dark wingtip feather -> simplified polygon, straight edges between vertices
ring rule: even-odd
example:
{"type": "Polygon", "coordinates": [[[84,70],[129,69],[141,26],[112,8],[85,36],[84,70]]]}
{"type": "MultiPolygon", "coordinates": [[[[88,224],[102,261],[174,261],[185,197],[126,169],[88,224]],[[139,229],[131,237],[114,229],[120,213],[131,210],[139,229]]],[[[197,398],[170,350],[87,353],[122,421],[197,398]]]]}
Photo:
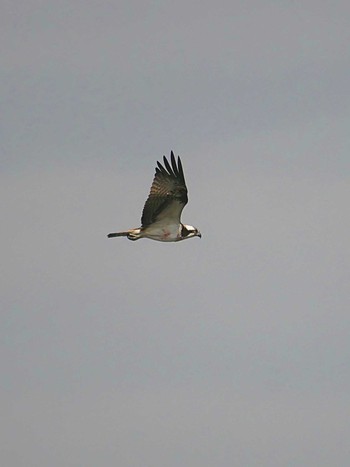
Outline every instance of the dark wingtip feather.
{"type": "Polygon", "coordinates": [[[171,151],[171,162],[174,174],[177,176],[179,175],[178,167],[177,166],[175,157],[173,151],[171,151]]]}
{"type": "Polygon", "coordinates": [[[158,160],[157,163],[158,167],[156,167],[156,175],[157,173],[159,174],[168,175],[168,173],[166,169],[158,160]]]}
{"type": "Polygon", "coordinates": [[[182,164],[180,157],[179,155],[178,157],[178,172],[184,183],[185,183],[184,174],[182,164]]]}
{"type": "Polygon", "coordinates": [[[164,156],[163,155],[164,164],[166,168],[169,173],[169,174],[174,176],[175,174],[172,167],[170,165],[166,157],[164,156]]]}

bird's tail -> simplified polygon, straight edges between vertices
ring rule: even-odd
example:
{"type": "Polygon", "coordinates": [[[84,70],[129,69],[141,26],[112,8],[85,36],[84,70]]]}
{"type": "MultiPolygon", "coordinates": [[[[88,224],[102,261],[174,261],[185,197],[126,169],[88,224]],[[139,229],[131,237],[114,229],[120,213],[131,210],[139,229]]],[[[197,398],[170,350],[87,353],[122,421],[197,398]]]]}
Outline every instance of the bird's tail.
{"type": "Polygon", "coordinates": [[[109,238],[125,236],[128,236],[129,232],[127,231],[123,231],[125,232],[118,232],[110,233],[106,236],[109,238]]]}
{"type": "Polygon", "coordinates": [[[125,237],[125,236],[130,240],[136,240],[140,238],[140,233],[141,229],[131,229],[127,231],[126,231],[110,233],[106,236],[109,238],[120,237],[125,237]]]}

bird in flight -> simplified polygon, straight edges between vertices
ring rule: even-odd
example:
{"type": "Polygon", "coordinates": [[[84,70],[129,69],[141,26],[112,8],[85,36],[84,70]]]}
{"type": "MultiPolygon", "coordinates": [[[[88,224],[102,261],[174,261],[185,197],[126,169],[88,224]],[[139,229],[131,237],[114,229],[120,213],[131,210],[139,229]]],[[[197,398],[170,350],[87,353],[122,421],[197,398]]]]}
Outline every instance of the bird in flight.
{"type": "Polygon", "coordinates": [[[108,238],[124,236],[133,241],[144,238],[165,242],[175,242],[195,237],[201,237],[200,231],[196,228],[190,225],[182,224],[180,220],[181,214],[183,209],[188,202],[187,189],[180,157],[176,160],[173,151],[171,151],[171,165],[165,156],[163,156],[163,165],[159,162],[157,162],[156,172],[153,181],[150,192],[143,209],[141,221],[141,227],[124,231],[112,233],[108,234],[108,238]]]}

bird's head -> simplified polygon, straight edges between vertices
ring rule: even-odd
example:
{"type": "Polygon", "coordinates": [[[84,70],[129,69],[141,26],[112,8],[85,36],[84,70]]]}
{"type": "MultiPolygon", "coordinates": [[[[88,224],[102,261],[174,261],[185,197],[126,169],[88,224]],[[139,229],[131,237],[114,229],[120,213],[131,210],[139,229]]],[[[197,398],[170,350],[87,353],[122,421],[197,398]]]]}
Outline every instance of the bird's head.
{"type": "Polygon", "coordinates": [[[201,239],[201,234],[199,230],[195,227],[190,225],[184,225],[183,223],[181,231],[181,235],[182,239],[185,239],[195,237],[200,237],[201,239]]]}

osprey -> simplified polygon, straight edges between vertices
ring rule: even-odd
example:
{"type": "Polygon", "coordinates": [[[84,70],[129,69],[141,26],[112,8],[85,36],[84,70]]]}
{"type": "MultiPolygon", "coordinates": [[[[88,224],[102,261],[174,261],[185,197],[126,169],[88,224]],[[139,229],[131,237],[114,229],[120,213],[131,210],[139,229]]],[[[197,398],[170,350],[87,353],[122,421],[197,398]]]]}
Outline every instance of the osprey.
{"type": "Polygon", "coordinates": [[[165,242],[175,242],[198,236],[202,237],[198,229],[190,225],[185,225],[180,222],[181,213],[188,201],[187,190],[181,161],[179,156],[176,164],[175,156],[171,150],[171,165],[163,155],[164,165],[157,161],[156,171],[149,195],[143,209],[141,221],[141,227],[125,231],[112,233],[108,234],[108,238],[124,236],[133,241],[144,238],[165,242]]]}

